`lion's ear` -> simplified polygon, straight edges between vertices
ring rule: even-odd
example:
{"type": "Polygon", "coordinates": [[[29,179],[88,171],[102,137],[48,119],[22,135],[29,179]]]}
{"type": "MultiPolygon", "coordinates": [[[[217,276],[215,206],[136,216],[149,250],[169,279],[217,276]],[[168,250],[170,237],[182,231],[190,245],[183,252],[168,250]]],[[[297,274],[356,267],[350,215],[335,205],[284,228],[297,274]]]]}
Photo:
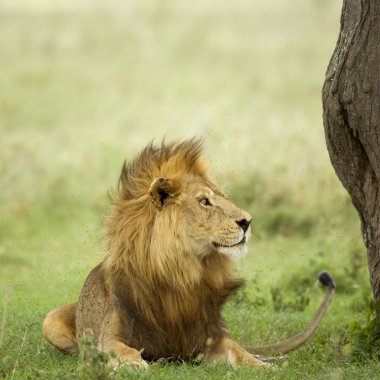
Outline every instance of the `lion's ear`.
{"type": "Polygon", "coordinates": [[[170,199],[174,197],[179,193],[180,189],[180,185],[177,181],[166,178],[160,177],[154,179],[149,189],[149,193],[152,199],[153,203],[160,211],[166,202],[170,201],[170,199]]]}

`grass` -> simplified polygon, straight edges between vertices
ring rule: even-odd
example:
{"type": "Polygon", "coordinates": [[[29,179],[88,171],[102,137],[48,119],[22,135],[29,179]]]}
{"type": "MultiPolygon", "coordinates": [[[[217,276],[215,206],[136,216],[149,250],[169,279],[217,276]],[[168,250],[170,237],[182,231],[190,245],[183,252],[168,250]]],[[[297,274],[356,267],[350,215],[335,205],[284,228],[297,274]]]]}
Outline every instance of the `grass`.
{"type": "Polygon", "coordinates": [[[0,88],[0,275],[1,307],[0,376],[9,379],[52,378],[85,378],[78,358],[60,353],[44,342],[40,334],[41,321],[51,308],[77,299],[86,274],[103,257],[102,224],[108,205],[107,193],[115,184],[123,160],[132,158],[150,139],[173,139],[199,135],[204,137],[213,175],[238,205],[250,211],[254,217],[254,237],[248,257],[237,263],[237,271],[248,280],[246,289],[227,305],[224,313],[233,336],[247,346],[282,339],[299,330],[309,319],[323,295],[313,281],[320,270],[327,269],[338,279],[338,294],[315,337],[272,370],[243,369],[235,370],[222,366],[155,364],[148,373],[128,373],[129,378],[257,378],[316,379],[377,378],[380,364],[369,358],[359,361],[344,349],[347,339],[347,327],[352,321],[365,320],[365,307],[369,291],[365,252],[361,239],[358,219],[329,162],[323,135],[320,93],[326,67],[338,34],[340,3],[325,0],[313,1],[196,1],[134,2],[66,1],[59,5],[45,0],[4,0],[0,6],[0,88]],[[272,300],[273,289],[277,289],[277,301],[272,300]]]}

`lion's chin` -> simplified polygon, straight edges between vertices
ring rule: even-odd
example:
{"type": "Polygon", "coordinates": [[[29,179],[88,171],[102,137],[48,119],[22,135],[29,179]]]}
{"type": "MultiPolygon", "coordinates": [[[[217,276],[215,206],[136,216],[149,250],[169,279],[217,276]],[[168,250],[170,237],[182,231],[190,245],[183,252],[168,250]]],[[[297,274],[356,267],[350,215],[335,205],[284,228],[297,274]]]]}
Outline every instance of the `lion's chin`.
{"type": "Polygon", "coordinates": [[[248,248],[247,244],[241,244],[230,247],[222,246],[215,247],[217,248],[218,253],[228,256],[235,259],[239,259],[243,257],[247,254],[248,250],[248,248]]]}

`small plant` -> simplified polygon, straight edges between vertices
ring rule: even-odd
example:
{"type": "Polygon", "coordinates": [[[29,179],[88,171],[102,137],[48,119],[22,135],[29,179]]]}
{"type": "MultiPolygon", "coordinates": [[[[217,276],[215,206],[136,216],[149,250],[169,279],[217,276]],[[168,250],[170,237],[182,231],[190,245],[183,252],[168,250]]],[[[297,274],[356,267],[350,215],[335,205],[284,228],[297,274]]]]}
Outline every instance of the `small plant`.
{"type": "Polygon", "coordinates": [[[111,367],[107,365],[109,361],[114,355],[112,352],[110,353],[103,352],[98,350],[96,346],[96,340],[94,336],[91,331],[86,331],[82,338],[81,337],[79,345],[80,349],[79,360],[78,372],[79,378],[84,379],[88,379],[105,380],[110,379],[113,371],[111,367]]]}
{"type": "Polygon", "coordinates": [[[247,307],[253,307],[257,308],[260,307],[265,306],[267,302],[265,298],[261,293],[261,291],[255,279],[251,279],[243,288],[239,290],[235,296],[230,300],[236,305],[247,307]],[[251,295],[253,291],[254,295],[251,295]]]}
{"type": "MultiPolygon", "coordinates": [[[[363,279],[360,275],[361,275],[361,271],[367,267],[366,263],[363,257],[361,250],[354,247],[350,252],[349,257],[349,264],[343,268],[344,276],[348,281],[347,287],[354,288],[359,288],[361,283],[362,283],[363,279]]],[[[367,277],[364,282],[367,284],[367,277]]]]}
{"type": "Polygon", "coordinates": [[[380,312],[380,301],[374,301],[371,299],[367,304],[367,313],[366,322],[364,323],[357,321],[352,322],[348,327],[346,336],[344,338],[342,351],[344,356],[354,361],[362,361],[369,358],[378,360],[380,357],[380,322],[379,318],[380,312]]]}
{"type": "Polygon", "coordinates": [[[271,293],[274,311],[278,312],[287,310],[294,311],[304,311],[309,304],[311,298],[307,294],[307,288],[303,288],[303,290],[299,289],[299,291],[293,292],[293,297],[289,300],[285,299],[282,292],[280,288],[276,287],[271,287],[271,293]]]}

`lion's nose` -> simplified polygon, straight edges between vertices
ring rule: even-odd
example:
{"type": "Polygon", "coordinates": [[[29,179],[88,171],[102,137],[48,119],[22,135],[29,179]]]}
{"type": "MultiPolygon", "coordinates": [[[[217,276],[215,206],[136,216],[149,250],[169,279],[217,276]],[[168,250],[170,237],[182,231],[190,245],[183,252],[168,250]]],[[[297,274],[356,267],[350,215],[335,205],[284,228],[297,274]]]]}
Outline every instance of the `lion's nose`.
{"type": "Polygon", "coordinates": [[[245,233],[249,227],[250,223],[251,223],[252,219],[248,220],[244,218],[245,219],[237,220],[236,222],[239,226],[244,232],[245,233]]]}

